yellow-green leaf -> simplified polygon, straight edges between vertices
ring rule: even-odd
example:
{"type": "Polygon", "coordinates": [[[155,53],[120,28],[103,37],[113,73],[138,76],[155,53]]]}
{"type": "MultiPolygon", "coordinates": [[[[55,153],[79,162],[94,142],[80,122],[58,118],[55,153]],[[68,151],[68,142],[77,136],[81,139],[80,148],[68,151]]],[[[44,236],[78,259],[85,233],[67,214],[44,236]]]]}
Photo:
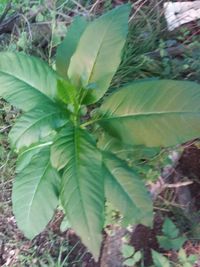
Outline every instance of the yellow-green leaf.
{"type": "Polygon", "coordinates": [[[166,80],[158,80],[154,81],[136,82],[121,89],[109,96],[100,108],[102,118],[98,121],[107,133],[119,139],[124,143],[134,145],[145,145],[150,147],[163,146],[170,146],[182,143],[189,140],[200,136],[200,85],[193,82],[166,80]]]}
{"type": "Polygon", "coordinates": [[[122,5],[100,17],[88,25],[81,37],[76,51],[72,57],[71,62],[69,66],[68,75],[72,82],[78,87],[92,87],[89,85],[93,85],[94,89],[89,89],[84,101],[87,104],[96,102],[102,97],[108,88],[113,77],[120,63],[122,50],[125,43],[126,37],[128,30],[128,18],[130,10],[130,5],[122,5]]]}
{"type": "Polygon", "coordinates": [[[76,50],[79,40],[85,29],[88,24],[84,17],[80,17],[78,16],[76,17],[75,17],[71,25],[69,26],[67,34],[63,41],[59,46],[57,50],[56,57],[56,68],[59,74],[63,76],[65,78],[67,78],[67,73],[70,62],[72,56],[76,50]]]}

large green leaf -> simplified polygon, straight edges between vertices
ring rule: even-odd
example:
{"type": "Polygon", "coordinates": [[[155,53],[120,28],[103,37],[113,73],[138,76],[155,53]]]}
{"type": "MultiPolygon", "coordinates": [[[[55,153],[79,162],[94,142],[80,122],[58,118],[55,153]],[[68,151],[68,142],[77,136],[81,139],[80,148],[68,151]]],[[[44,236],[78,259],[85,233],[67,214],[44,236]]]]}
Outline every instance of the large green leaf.
{"type": "Polygon", "coordinates": [[[79,87],[86,87],[92,84],[96,89],[89,89],[87,96],[84,101],[84,103],[93,103],[102,97],[108,88],[113,77],[121,61],[121,54],[123,46],[124,46],[128,29],[128,17],[130,10],[130,5],[123,5],[98,18],[88,25],[80,39],[77,49],[71,59],[68,72],[69,77],[74,84],[79,87]]]}
{"type": "Polygon", "coordinates": [[[50,149],[48,144],[34,147],[22,153],[19,157],[17,167],[17,171],[18,173],[14,182],[12,197],[14,215],[15,215],[18,227],[22,230],[26,237],[32,239],[43,230],[53,215],[56,207],[58,203],[58,198],[60,182],[60,179],[56,170],[52,168],[49,158],[50,158],[50,149]]]}
{"type": "Polygon", "coordinates": [[[148,226],[152,225],[153,213],[152,202],[146,188],[144,184],[138,175],[130,168],[129,168],[125,162],[113,155],[103,152],[103,159],[105,170],[105,186],[106,196],[107,200],[111,203],[122,213],[124,217],[124,221],[129,224],[136,224],[141,223],[148,226]]]}
{"type": "Polygon", "coordinates": [[[74,19],[68,30],[67,34],[63,41],[59,46],[57,50],[56,59],[56,68],[59,74],[66,78],[67,78],[68,67],[72,56],[74,53],[77,47],[80,38],[85,29],[88,24],[84,17],[80,17],[78,16],[74,18],[74,19]]]}
{"type": "Polygon", "coordinates": [[[67,113],[57,106],[50,105],[46,106],[46,111],[44,111],[42,105],[38,105],[33,109],[27,112],[20,117],[12,128],[10,132],[9,137],[11,141],[12,146],[18,151],[24,147],[28,147],[32,144],[37,142],[43,139],[52,134],[53,130],[57,129],[64,125],[67,121],[67,113]]]}
{"type": "Polygon", "coordinates": [[[37,103],[42,103],[45,108],[46,103],[51,103],[52,99],[56,98],[57,75],[47,64],[40,60],[34,57],[28,56],[24,54],[18,53],[2,52],[0,55],[0,95],[7,100],[7,101],[25,111],[32,109],[37,103]]]}
{"type": "Polygon", "coordinates": [[[121,89],[109,96],[100,109],[102,117],[99,122],[107,132],[116,137],[126,144],[138,145],[143,144],[150,147],[175,145],[200,136],[200,85],[193,82],[162,80],[158,80],[156,81],[136,82],[121,89]]]}
{"type": "Polygon", "coordinates": [[[62,180],[61,200],[70,224],[81,238],[83,242],[93,254],[96,259],[98,259],[102,238],[101,233],[104,222],[104,186],[102,170],[101,154],[97,149],[93,140],[87,132],[81,129],[75,127],[69,124],[68,123],[62,131],[59,134],[52,147],[51,154],[51,161],[54,167],[58,169],[64,168],[62,180]]]}

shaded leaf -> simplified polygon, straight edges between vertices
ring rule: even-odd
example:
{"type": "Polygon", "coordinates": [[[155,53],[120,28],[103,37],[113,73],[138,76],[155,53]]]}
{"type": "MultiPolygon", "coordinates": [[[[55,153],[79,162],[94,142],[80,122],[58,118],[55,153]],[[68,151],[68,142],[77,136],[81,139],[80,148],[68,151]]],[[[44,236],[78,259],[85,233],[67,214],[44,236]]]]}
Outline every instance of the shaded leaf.
{"type": "Polygon", "coordinates": [[[105,183],[106,199],[110,202],[121,212],[124,217],[127,224],[136,224],[141,223],[150,226],[152,223],[153,215],[152,206],[152,202],[145,186],[140,178],[137,173],[136,173],[126,165],[126,163],[113,155],[103,152],[103,159],[105,171],[105,183]]]}

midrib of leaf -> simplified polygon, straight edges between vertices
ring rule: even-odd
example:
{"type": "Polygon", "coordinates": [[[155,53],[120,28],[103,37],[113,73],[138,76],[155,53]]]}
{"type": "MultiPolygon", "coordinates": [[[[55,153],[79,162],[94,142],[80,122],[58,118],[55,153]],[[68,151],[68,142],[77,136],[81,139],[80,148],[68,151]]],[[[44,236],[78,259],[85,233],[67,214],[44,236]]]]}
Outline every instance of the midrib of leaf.
{"type": "Polygon", "coordinates": [[[100,118],[94,122],[97,122],[98,120],[101,121],[113,119],[125,118],[134,117],[150,116],[165,115],[177,114],[178,115],[192,115],[190,114],[194,115],[197,114],[195,115],[200,115],[200,111],[194,111],[196,112],[191,111],[187,112],[188,111],[181,112],[183,111],[167,111],[169,112],[162,111],[164,112],[160,111],[162,112],[149,112],[143,113],[127,114],[120,114],[116,116],[117,115],[113,116],[112,117],[112,113],[110,117],[104,117],[100,118]]]}
{"type": "Polygon", "coordinates": [[[32,151],[33,150],[38,148],[47,146],[52,144],[54,142],[51,141],[46,143],[36,145],[36,146],[31,147],[27,149],[21,153],[20,152],[19,158],[28,152],[32,151]]]}
{"type": "Polygon", "coordinates": [[[75,176],[76,178],[77,184],[76,182],[77,186],[77,187],[79,194],[81,202],[81,206],[83,207],[82,210],[86,224],[88,233],[90,233],[90,228],[88,222],[87,216],[85,211],[86,211],[85,207],[84,206],[83,196],[82,195],[79,184],[79,178],[80,180],[78,173],[79,160],[78,156],[79,148],[79,141],[78,143],[79,137],[79,131],[75,126],[74,131],[74,148],[75,162],[75,166],[74,170],[76,174],[75,176]]]}
{"type": "Polygon", "coordinates": [[[56,111],[49,114],[43,116],[43,117],[36,121],[23,131],[15,142],[16,144],[18,142],[22,135],[23,135],[34,126],[38,123],[47,118],[52,116],[56,114],[58,114],[61,112],[59,111],[56,110],[56,111]]]}
{"type": "Polygon", "coordinates": [[[86,126],[91,125],[95,123],[99,123],[103,121],[107,121],[112,120],[123,118],[130,118],[146,116],[152,116],[163,115],[165,116],[174,114],[177,115],[189,115],[187,116],[191,115],[196,116],[200,115],[200,111],[194,111],[196,112],[188,111],[190,112],[172,111],[173,112],[168,111],[170,112],[153,112],[129,114],[121,114],[113,116],[113,115],[108,113],[107,115],[105,112],[105,115],[101,114],[101,116],[93,120],[88,120],[90,121],[81,124],[81,127],[84,129],[86,126]]]}
{"type": "Polygon", "coordinates": [[[37,88],[32,84],[23,79],[15,74],[15,76],[12,74],[11,73],[0,70],[0,74],[1,73],[4,75],[10,76],[10,77],[15,79],[26,84],[32,88],[34,90],[40,93],[46,97],[52,102],[54,103],[55,101],[47,95],[42,91],[37,88]]]}
{"type": "Polygon", "coordinates": [[[43,180],[45,174],[48,169],[48,168],[50,165],[50,163],[48,162],[46,167],[45,168],[43,173],[40,177],[39,183],[36,184],[33,196],[29,205],[28,204],[29,209],[28,207],[28,212],[27,216],[28,220],[26,221],[29,221],[31,212],[31,208],[34,200],[39,188],[39,186],[43,180]]]}

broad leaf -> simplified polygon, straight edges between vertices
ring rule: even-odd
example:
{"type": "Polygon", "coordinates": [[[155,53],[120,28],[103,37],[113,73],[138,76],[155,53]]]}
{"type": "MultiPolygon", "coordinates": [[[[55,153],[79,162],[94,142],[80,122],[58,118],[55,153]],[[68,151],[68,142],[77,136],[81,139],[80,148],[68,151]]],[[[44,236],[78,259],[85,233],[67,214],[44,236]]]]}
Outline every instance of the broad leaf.
{"type": "Polygon", "coordinates": [[[90,23],[82,35],[76,51],[72,57],[68,72],[68,76],[75,85],[79,87],[91,87],[90,85],[94,84],[95,89],[88,89],[88,93],[83,103],[94,103],[102,97],[108,88],[113,77],[121,61],[121,54],[123,46],[124,46],[128,29],[128,17],[130,10],[130,5],[123,5],[118,7],[90,23]]]}
{"type": "Polygon", "coordinates": [[[152,202],[148,193],[145,186],[139,176],[131,169],[127,166],[125,162],[119,159],[113,155],[104,152],[103,160],[105,168],[105,183],[106,199],[110,202],[121,212],[124,217],[124,221],[128,224],[136,224],[141,223],[145,225],[151,226],[153,217],[152,202]]]}
{"type": "Polygon", "coordinates": [[[46,111],[42,110],[43,106],[40,105],[22,115],[17,121],[10,131],[9,137],[12,145],[18,152],[21,148],[30,146],[30,145],[39,141],[45,138],[51,134],[54,130],[59,128],[64,125],[67,121],[67,113],[57,106],[50,105],[46,106],[46,111]]]}
{"type": "Polygon", "coordinates": [[[102,117],[99,122],[104,128],[108,132],[112,135],[118,138],[123,142],[127,144],[138,145],[142,144],[150,147],[175,145],[200,136],[200,85],[192,82],[163,80],[156,80],[158,81],[138,82],[134,83],[121,89],[109,96],[100,109],[102,117]]]}
{"type": "Polygon", "coordinates": [[[69,64],[72,56],[76,50],[79,40],[86,27],[88,24],[84,17],[80,17],[79,16],[75,17],[71,25],[69,26],[67,34],[63,41],[59,46],[57,50],[56,59],[56,68],[59,74],[66,78],[67,78],[67,73],[69,64]]]}
{"type": "Polygon", "coordinates": [[[83,242],[93,254],[96,259],[98,259],[102,239],[101,232],[103,227],[104,221],[104,182],[103,182],[101,154],[97,149],[93,140],[87,132],[81,129],[75,127],[69,124],[68,123],[62,131],[59,134],[52,147],[51,154],[51,161],[54,167],[58,169],[64,168],[64,171],[62,179],[61,201],[66,213],[66,215],[72,227],[81,238],[83,242]]]}
{"type": "Polygon", "coordinates": [[[55,169],[53,169],[49,161],[50,151],[49,145],[38,146],[26,151],[20,156],[19,156],[17,169],[18,173],[14,182],[12,197],[13,209],[16,219],[18,226],[28,238],[32,239],[43,230],[53,215],[56,207],[58,203],[58,198],[59,188],[60,182],[58,174],[55,169]]]}
{"type": "Polygon", "coordinates": [[[28,56],[24,54],[18,53],[2,52],[0,55],[0,95],[12,104],[25,111],[32,109],[36,105],[40,103],[44,105],[51,103],[56,96],[57,75],[47,64],[40,60],[34,57],[28,56]]]}

